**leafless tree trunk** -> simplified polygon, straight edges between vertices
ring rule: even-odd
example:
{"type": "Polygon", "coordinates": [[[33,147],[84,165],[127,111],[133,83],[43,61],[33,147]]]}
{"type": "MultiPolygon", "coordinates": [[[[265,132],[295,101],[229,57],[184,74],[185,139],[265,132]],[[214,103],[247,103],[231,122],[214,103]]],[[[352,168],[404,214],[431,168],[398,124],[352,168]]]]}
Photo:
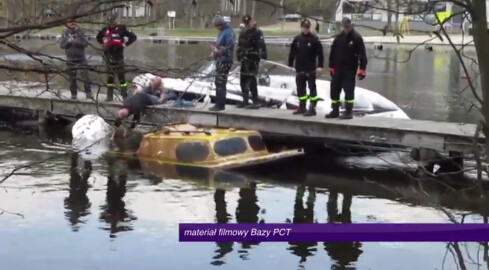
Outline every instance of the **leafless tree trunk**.
{"type": "MultiPolygon", "coordinates": [[[[135,2],[131,2],[130,5],[132,20],[133,24],[136,24],[136,14],[137,4],[135,2]]],[[[126,13],[129,14],[129,12],[126,13]]]]}
{"type": "MultiPolygon", "coordinates": [[[[395,19],[395,27],[398,27],[399,25],[399,13],[398,8],[396,8],[395,19]]],[[[396,0],[397,5],[395,6],[399,7],[399,0],[396,0]]]]}
{"type": "Polygon", "coordinates": [[[386,0],[387,2],[387,29],[388,31],[392,30],[392,0],[386,0]]]}
{"type": "Polygon", "coordinates": [[[476,50],[479,69],[480,77],[480,82],[482,93],[482,98],[481,111],[484,121],[483,130],[486,140],[486,150],[489,150],[489,130],[488,126],[489,120],[489,39],[486,9],[486,1],[482,0],[472,0],[473,12],[472,21],[474,42],[476,50]]]}
{"type": "Polygon", "coordinates": [[[339,6],[341,2],[341,0],[331,0],[324,3],[323,12],[323,20],[326,21],[333,21],[335,17],[336,11],[339,6]]]}
{"type": "Polygon", "coordinates": [[[193,25],[194,9],[194,5],[190,3],[189,6],[189,28],[192,29],[193,29],[193,25]]]}

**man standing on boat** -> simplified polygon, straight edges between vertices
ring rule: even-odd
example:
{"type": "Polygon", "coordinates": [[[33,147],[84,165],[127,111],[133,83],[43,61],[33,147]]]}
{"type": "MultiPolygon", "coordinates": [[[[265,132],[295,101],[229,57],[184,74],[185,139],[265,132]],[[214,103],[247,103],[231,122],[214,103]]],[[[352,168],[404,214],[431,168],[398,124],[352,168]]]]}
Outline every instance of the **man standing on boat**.
{"type": "Polygon", "coordinates": [[[329,68],[332,79],[330,89],[330,97],[332,101],[332,111],[325,117],[328,118],[353,119],[354,92],[356,82],[355,75],[361,80],[365,79],[366,73],[367,61],[365,45],[362,36],[354,30],[350,18],[345,18],[342,20],[343,30],[334,40],[331,49],[329,59],[329,68]],[[345,95],[345,112],[341,117],[339,113],[340,101],[340,94],[343,88],[345,95]]]}
{"type": "Polygon", "coordinates": [[[297,94],[300,102],[299,107],[293,114],[302,114],[305,116],[312,116],[316,115],[316,106],[318,99],[316,85],[316,75],[322,71],[324,62],[323,48],[319,38],[310,32],[311,22],[307,19],[301,22],[302,33],[295,37],[291,45],[288,64],[289,67],[294,68],[297,74],[296,76],[297,94]],[[305,110],[308,98],[310,102],[309,110],[305,110]],[[309,86],[310,93],[307,96],[307,86],[309,86]]]}
{"type": "Polygon", "coordinates": [[[88,45],[88,41],[86,36],[81,28],[75,21],[72,21],[67,24],[67,28],[60,39],[60,47],[65,50],[67,61],[66,60],[70,84],[71,99],[76,100],[77,98],[77,74],[79,69],[82,81],[83,81],[85,93],[87,99],[92,99],[91,85],[90,84],[88,74],[88,67],[85,50],[88,45]]]}
{"type": "Polygon", "coordinates": [[[242,20],[243,24],[245,25],[246,29],[240,33],[238,43],[237,56],[237,60],[241,63],[240,78],[241,89],[243,94],[243,102],[237,106],[239,108],[254,109],[258,109],[260,106],[258,99],[257,77],[259,69],[259,63],[261,59],[267,60],[267,52],[264,37],[261,31],[257,27],[250,15],[245,15],[242,20]],[[249,91],[251,94],[253,104],[248,105],[249,99],[249,91]]]}
{"type": "Polygon", "coordinates": [[[133,32],[129,31],[125,25],[117,23],[117,13],[108,16],[108,25],[99,31],[95,39],[103,46],[104,52],[104,56],[107,66],[107,96],[106,101],[113,101],[113,92],[115,85],[115,74],[118,77],[121,94],[123,99],[127,98],[127,88],[128,84],[125,79],[124,62],[124,49],[136,41],[137,37],[133,32]]]}
{"type": "Polygon", "coordinates": [[[215,59],[216,71],[215,85],[216,87],[216,98],[215,105],[208,110],[213,111],[220,111],[225,109],[228,76],[233,63],[233,59],[235,39],[235,34],[232,28],[219,13],[213,19],[212,23],[219,32],[215,43],[211,47],[211,57],[215,59]]]}

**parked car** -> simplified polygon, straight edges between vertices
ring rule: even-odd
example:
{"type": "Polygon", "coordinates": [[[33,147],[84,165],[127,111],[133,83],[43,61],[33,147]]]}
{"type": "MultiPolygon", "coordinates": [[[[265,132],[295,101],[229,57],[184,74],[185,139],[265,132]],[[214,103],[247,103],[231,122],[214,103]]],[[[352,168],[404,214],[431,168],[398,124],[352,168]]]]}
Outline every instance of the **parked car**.
{"type": "Polygon", "coordinates": [[[302,16],[298,14],[288,14],[283,16],[279,19],[283,21],[296,22],[300,21],[302,18],[302,16]]]}

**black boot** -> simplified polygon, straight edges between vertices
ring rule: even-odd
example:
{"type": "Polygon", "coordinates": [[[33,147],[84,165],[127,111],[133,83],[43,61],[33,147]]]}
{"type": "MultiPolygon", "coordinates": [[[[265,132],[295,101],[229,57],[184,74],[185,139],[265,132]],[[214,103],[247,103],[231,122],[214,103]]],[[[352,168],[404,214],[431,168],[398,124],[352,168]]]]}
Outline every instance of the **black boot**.
{"type": "Polygon", "coordinates": [[[258,102],[254,102],[254,103],[249,105],[244,108],[246,109],[259,109],[261,106],[262,105],[258,102]]]}
{"type": "Polygon", "coordinates": [[[249,105],[248,99],[248,95],[247,94],[243,94],[243,101],[239,103],[236,107],[239,108],[244,108],[249,105]]]}
{"type": "Polygon", "coordinates": [[[247,102],[241,102],[237,104],[236,107],[239,108],[244,108],[249,105],[247,102]]]}
{"type": "Polygon", "coordinates": [[[352,119],[353,117],[352,111],[353,107],[353,103],[346,103],[345,106],[345,112],[338,118],[341,119],[352,119]]]}
{"type": "Polygon", "coordinates": [[[329,114],[328,113],[325,117],[329,119],[338,118],[339,116],[339,110],[340,104],[338,103],[332,103],[332,110],[329,114]]]}
{"type": "MultiPolygon", "coordinates": [[[[253,104],[251,104],[245,107],[245,109],[259,109],[261,106],[260,102],[258,98],[258,93],[256,85],[256,83],[250,86],[250,91],[252,96],[252,100],[253,104]]],[[[255,78],[254,80],[256,80],[255,78]]]]}
{"type": "Polygon", "coordinates": [[[304,113],[304,116],[315,116],[316,114],[316,101],[311,101],[310,106],[308,111],[304,113]]]}
{"type": "Polygon", "coordinates": [[[249,92],[247,91],[245,92],[243,92],[243,97],[242,95],[243,101],[237,105],[237,108],[244,108],[249,105],[249,92]]]}
{"type": "Polygon", "coordinates": [[[209,107],[209,111],[217,112],[218,111],[223,111],[224,109],[224,107],[216,105],[214,106],[210,108],[209,107]]]}
{"type": "Polygon", "coordinates": [[[259,101],[256,97],[253,97],[252,100],[253,103],[245,107],[245,109],[258,109],[262,106],[261,105],[259,101]]]}
{"type": "Polygon", "coordinates": [[[304,114],[306,111],[306,101],[300,101],[299,108],[295,111],[292,113],[295,115],[304,114]]]}

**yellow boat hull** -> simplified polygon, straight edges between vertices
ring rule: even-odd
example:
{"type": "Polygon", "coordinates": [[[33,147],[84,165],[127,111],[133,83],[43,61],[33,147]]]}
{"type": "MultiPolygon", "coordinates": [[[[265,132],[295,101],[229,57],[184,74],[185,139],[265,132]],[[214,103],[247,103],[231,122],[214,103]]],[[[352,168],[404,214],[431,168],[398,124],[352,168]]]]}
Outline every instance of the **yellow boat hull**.
{"type": "Polygon", "coordinates": [[[277,153],[270,153],[267,149],[259,132],[253,131],[215,128],[207,129],[199,128],[185,124],[166,126],[155,132],[149,133],[143,136],[137,151],[132,153],[115,153],[116,155],[129,156],[134,155],[143,160],[148,160],[156,163],[211,168],[227,168],[240,167],[254,165],[294,156],[301,154],[299,150],[290,150],[277,153]]]}

